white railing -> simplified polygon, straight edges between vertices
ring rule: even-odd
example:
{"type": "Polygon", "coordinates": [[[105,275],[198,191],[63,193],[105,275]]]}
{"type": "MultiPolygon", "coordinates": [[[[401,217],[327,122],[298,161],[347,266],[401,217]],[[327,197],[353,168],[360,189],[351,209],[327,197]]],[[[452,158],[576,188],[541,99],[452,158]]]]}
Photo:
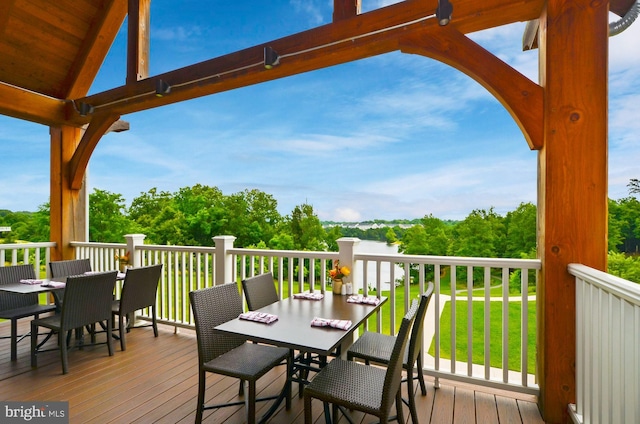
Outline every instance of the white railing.
{"type": "Polygon", "coordinates": [[[33,264],[37,276],[47,275],[50,258],[51,249],[55,247],[57,243],[51,242],[30,243],[0,244],[0,266],[23,264],[33,264]]]}
{"type": "Polygon", "coordinates": [[[569,412],[574,423],[640,423],[640,285],[628,281],[582,265],[571,264],[568,271],[576,277],[576,403],[569,406],[569,412]]]}
{"type": "MultiPolygon", "coordinates": [[[[192,290],[241,279],[269,271],[273,272],[281,297],[307,290],[330,290],[330,282],[326,275],[336,259],[352,268],[351,278],[355,288],[369,295],[383,292],[389,299],[385,307],[364,326],[371,331],[394,333],[412,298],[423,292],[428,282],[434,281],[435,291],[427,315],[425,326],[425,372],[436,377],[464,381],[526,393],[537,394],[534,358],[535,320],[529,317],[535,312],[535,295],[529,295],[529,289],[536,286],[536,272],[540,267],[540,261],[532,260],[444,257],[394,254],[374,254],[358,251],[359,240],[346,238],[339,241],[340,252],[291,251],[233,248],[233,237],[224,236],[216,237],[214,247],[143,245],[143,237],[126,237],[127,243],[94,243],[72,242],[77,258],[90,258],[93,270],[107,270],[119,267],[115,257],[131,252],[133,267],[160,263],[164,265],[158,293],[157,317],[160,321],[177,327],[192,327],[193,323],[187,294],[192,290]],[[450,290],[452,280],[457,290],[450,290]]],[[[148,311],[143,311],[140,318],[149,319],[148,311]]]]}

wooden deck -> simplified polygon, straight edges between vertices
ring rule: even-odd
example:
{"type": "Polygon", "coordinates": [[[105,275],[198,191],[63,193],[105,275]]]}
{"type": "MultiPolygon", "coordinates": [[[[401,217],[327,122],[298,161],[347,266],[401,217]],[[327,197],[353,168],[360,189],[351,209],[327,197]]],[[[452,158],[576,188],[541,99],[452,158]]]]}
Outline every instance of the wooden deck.
{"type": "MultiPolygon", "coordinates": [[[[70,423],[190,423],[194,422],[197,387],[197,351],[194,331],[181,329],[176,335],[171,327],[160,326],[159,338],[154,338],[151,328],[134,329],[127,337],[127,350],[123,353],[116,342],[114,356],[109,357],[105,345],[88,347],[69,352],[69,374],[62,375],[58,351],[40,354],[37,369],[31,370],[29,359],[29,343],[26,339],[19,344],[18,359],[14,364],[9,359],[9,339],[0,340],[0,399],[7,401],[69,401],[70,423]]],[[[427,396],[417,395],[418,412],[422,423],[543,423],[533,397],[444,381],[436,391],[430,379],[427,396]]],[[[237,397],[238,384],[235,380],[213,376],[208,379],[208,398],[215,396],[217,402],[237,397]]],[[[232,407],[205,412],[205,423],[239,424],[245,422],[243,407],[232,407]]],[[[287,412],[283,405],[271,419],[270,423],[304,423],[303,403],[294,385],[293,407],[287,412]]],[[[278,367],[258,382],[259,390],[264,394],[277,393],[284,381],[284,367],[278,367]]],[[[322,405],[318,403],[313,406],[315,423],[323,423],[322,405]]],[[[9,335],[8,321],[0,324],[0,335],[9,335]]],[[[375,422],[372,416],[358,416],[362,423],[375,422]]],[[[258,404],[258,414],[263,413],[268,404],[258,404]]],[[[21,330],[28,328],[28,319],[20,323],[21,330]]],[[[405,418],[410,421],[408,411],[405,406],[405,418]]]]}

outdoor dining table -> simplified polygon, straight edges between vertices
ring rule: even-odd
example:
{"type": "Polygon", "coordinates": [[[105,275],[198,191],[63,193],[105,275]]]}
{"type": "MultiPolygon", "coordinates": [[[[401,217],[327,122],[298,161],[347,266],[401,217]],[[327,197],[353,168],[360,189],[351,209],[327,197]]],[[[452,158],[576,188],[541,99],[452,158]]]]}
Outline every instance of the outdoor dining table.
{"type": "MultiPolygon", "coordinates": [[[[306,361],[308,353],[318,354],[320,368],[326,364],[326,358],[335,353],[344,353],[353,342],[354,332],[388,300],[383,296],[377,305],[365,303],[349,303],[347,295],[334,295],[330,292],[326,292],[322,300],[299,299],[293,297],[285,298],[256,311],[276,315],[278,319],[270,323],[259,322],[236,318],[215,327],[213,331],[241,336],[251,341],[289,348],[293,359],[295,350],[305,354],[300,356],[301,360],[293,361],[293,366],[289,371],[288,380],[300,383],[300,395],[306,379],[307,371],[318,371],[306,361]],[[314,318],[351,321],[352,325],[346,330],[327,326],[323,327],[312,326],[311,323],[314,318]]],[[[284,391],[265,416],[270,416],[284,397],[284,391]]]]}

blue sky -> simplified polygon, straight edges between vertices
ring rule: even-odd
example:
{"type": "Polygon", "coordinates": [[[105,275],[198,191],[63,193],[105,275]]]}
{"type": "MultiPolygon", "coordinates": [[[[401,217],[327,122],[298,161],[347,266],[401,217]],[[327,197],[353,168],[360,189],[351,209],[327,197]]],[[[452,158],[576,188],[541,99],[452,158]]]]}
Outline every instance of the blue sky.
{"type": "MultiPolygon", "coordinates": [[[[131,125],[130,131],[105,135],[90,160],[88,176],[89,190],[96,188],[123,195],[128,206],[133,199],[152,188],[170,192],[197,184],[218,186],[226,195],[254,188],[273,195],[283,216],[302,203],[310,203],[321,220],[352,221],[371,219],[419,218],[429,214],[444,219],[462,219],[474,209],[494,208],[502,216],[524,202],[536,202],[537,151],[530,151],[518,127],[500,104],[476,82],[452,68],[422,56],[394,53],[121,117],[131,125]]],[[[332,0],[297,0],[226,2],[182,1],[156,0],[152,1],[150,76],[155,75],[325,24],[331,21],[332,0]]],[[[628,196],[628,180],[640,177],[640,21],[610,40],[609,198],[618,199],[628,196]]],[[[0,209],[32,211],[49,199],[49,127],[0,116],[0,209]]],[[[524,22],[474,34],[469,36],[532,80],[538,82],[538,51],[521,51],[524,22]]],[[[126,72],[126,27],[125,23],[92,88],[91,94],[124,84],[126,72]]],[[[363,0],[364,10],[383,6],[391,1],[363,0]]]]}

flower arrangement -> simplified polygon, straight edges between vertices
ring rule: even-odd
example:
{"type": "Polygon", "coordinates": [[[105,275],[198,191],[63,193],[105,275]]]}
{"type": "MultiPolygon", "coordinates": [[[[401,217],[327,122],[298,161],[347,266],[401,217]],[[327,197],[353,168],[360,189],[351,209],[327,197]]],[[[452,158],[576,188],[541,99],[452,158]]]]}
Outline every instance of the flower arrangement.
{"type": "Polygon", "coordinates": [[[115,260],[119,262],[121,264],[129,264],[130,257],[130,253],[128,250],[126,253],[122,255],[116,254],[115,256],[115,260]]]}
{"type": "Polygon", "coordinates": [[[340,261],[336,261],[335,264],[334,268],[329,271],[329,275],[334,281],[336,280],[340,280],[350,275],[350,269],[346,266],[344,266],[340,267],[339,262],[340,261]]]}

